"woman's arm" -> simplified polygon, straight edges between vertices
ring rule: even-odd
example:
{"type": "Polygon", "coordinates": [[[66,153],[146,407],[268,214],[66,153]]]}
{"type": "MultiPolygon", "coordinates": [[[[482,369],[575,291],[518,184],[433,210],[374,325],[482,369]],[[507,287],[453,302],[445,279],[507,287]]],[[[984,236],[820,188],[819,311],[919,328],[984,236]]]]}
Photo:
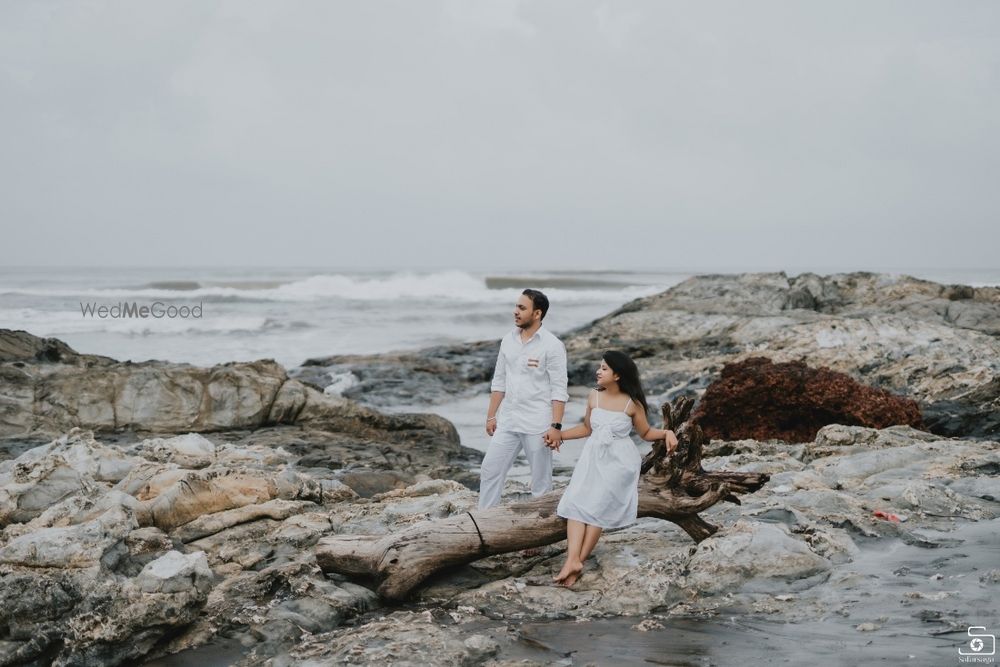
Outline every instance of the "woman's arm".
{"type": "Polygon", "coordinates": [[[562,432],[562,440],[567,440],[588,437],[591,435],[592,431],[590,423],[590,417],[595,391],[592,391],[588,397],[587,406],[584,418],[583,423],[566,430],[562,432]]]}
{"type": "Polygon", "coordinates": [[[633,403],[631,408],[633,411],[632,418],[635,429],[642,439],[649,442],[654,442],[658,440],[666,440],[668,445],[668,451],[673,451],[677,444],[676,436],[673,431],[665,429],[657,429],[652,427],[648,422],[647,416],[639,404],[633,403]]]}

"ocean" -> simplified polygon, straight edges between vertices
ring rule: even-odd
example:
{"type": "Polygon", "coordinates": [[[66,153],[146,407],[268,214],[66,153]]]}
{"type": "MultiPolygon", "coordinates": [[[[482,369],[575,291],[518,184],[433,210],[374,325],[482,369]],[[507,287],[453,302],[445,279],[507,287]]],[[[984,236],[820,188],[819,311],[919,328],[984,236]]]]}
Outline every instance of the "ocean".
{"type": "MultiPolygon", "coordinates": [[[[0,268],[0,328],[24,329],[38,336],[58,337],[80,352],[99,354],[122,360],[156,359],[200,365],[270,358],[291,369],[308,358],[333,354],[376,353],[500,337],[510,327],[513,304],[524,287],[543,289],[552,301],[545,325],[558,334],[587,323],[636,298],[655,294],[692,276],[691,272],[612,271],[480,272],[451,269],[427,271],[340,271],[312,268],[118,268],[0,268]],[[151,307],[148,317],[111,317],[112,308],[151,307]],[[200,317],[184,317],[167,309],[200,306],[200,317]],[[103,305],[110,311],[102,318],[96,309],[103,305]]],[[[899,272],[933,280],[978,285],[1000,285],[1000,271],[918,270],[899,272]]],[[[702,273],[735,272],[713,268],[702,273]]]]}
{"type": "Polygon", "coordinates": [[[655,294],[687,278],[690,274],[622,272],[482,273],[455,270],[392,272],[340,272],[309,269],[139,269],[0,268],[0,328],[24,329],[35,335],[60,338],[78,351],[134,361],[154,359],[203,365],[270,358],[291,369],[313,356],[355,353],[375,353],[499,337],[510,327],[513,304],[524,287],[538,287],[548,294],[551,304],[545,324],[556,333],[585,324],[636,298],[655,294]],[[146,317],[116,316],[133,306],[150,308],[146,317]],[[102,318],[97,310],[101,305],[109,309],[102,318]],[[185,318],[184,307],[196,310],[185,318]]]}

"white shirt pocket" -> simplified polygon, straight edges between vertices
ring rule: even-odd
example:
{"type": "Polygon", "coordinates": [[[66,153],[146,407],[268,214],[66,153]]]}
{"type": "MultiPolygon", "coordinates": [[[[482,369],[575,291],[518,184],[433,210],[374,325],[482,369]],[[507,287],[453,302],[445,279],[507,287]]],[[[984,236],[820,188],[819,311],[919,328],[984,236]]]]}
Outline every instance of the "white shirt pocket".
{"type": "Polygon", "coordinates": [[[525,372],[534,377],[539,377],[545,374],[546,368],[545,364],[546,360],[546,352],[536,350],[531,352],[527,353],[522,356],[522,362],[525,372]]]}

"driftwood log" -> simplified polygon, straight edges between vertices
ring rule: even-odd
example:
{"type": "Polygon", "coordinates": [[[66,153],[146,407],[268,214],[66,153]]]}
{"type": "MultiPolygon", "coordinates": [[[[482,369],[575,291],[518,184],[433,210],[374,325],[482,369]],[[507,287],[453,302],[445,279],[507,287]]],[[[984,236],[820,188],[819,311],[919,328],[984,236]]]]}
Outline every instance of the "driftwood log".
{"type": "MultiPolygon", "coordinates": [[[[495,554],[510,552],[556,543],[566,538],[566,521],[554,513],[562,493],[561,489],[530,500],[423,522],[400,532],[383,536],[337,535],[322,538],[316,548],[317,562],[323,570],[374,581],[379,595],[387,600],[401,600],[433,574],[495,554]]],[[[676,433],[679,443],[673,455],[668,458],[665,441],[657,441],[642,463],[639,485],[638,516],[654,517],[674,522],[698,543],[713,534],[719,529],[700,517],[699,513],[721,501],[741,504],[737,494],[751,493],[761,488],[769,479],[769,474],[705,471],[702,467],[702,449],[706,439],[700,427],[689,420],[694,400],[684,397],[662,406],[664,426],[676,433]]]]}

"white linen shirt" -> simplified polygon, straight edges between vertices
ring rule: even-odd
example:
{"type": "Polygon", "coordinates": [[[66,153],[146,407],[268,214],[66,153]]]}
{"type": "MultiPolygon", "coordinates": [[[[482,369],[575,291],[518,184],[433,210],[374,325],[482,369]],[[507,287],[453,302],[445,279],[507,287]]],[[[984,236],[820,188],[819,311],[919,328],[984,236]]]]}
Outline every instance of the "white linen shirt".
{"type": "Polygon", "coordinates": [[[564,344],[542,325],[528,341],[522,343],[520,334],[521,330],[518,326],[502,339],[490,391],[505,392],[497,418],[498,430],[532,434],[545,433],[552,422],[552,400],[567,402],[568,398],[567,357],[564,344]]]}

